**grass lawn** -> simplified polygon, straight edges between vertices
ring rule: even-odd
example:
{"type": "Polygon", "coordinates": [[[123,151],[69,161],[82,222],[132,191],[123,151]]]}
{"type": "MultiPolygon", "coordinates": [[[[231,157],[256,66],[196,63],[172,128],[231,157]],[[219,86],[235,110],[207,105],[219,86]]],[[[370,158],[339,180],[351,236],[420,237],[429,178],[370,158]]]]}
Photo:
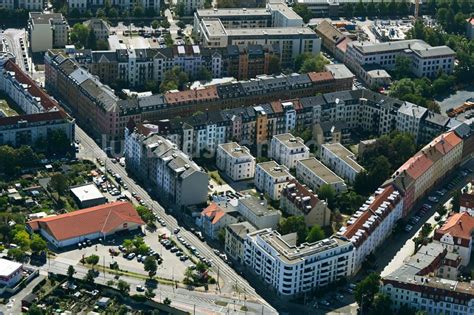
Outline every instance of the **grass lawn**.
{"type": "Polygon", "coordinates": [[[16,116],[19,114],[14,110],[11,108],[5,100],[0,99],[0,111],[4,113],[7,117],[16,116]]]}
{"type": "Polygon", "coordinates": [[[210,177],[216,181],[217,183],[217,184],[221,185],[226,184],[225,179],[224,181],[217,170],[214,171],[212,171],[208,172],[210,177]]]}

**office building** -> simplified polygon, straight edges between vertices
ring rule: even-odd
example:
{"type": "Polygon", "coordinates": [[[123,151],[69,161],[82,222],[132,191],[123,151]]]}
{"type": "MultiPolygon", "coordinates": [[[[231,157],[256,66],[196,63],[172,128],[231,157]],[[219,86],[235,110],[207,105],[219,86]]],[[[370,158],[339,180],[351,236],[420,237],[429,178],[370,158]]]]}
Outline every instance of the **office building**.
{"type": "Polygon", "coordinates": [[[323,287],[342,278],[350,276],[352,272],[353,245],[349,242],[337,237],[328,238],[314,243],[305,243],[297,245],[297,237],[296,233],[281,235],[277,232],[270,229],[264,229],[248,234],[245,243],[245,254],[244,263],[266,283],[275,289],[280,295],[289,296],[306,292],[323,287]]]}
{"type": "Polygon", "coordinates": [[[365,170],[362,166],[357,163],[355,155],[340,143],[330,143],[328,144],[322,144],[320,149],[320,153],[321,161],[338,175],[343,178],[347,181],[351,183],[355,182],[356,175],[365,170]]]}
{"type": "Polygon", "coordinates": [[[312,190],[316,192],[320,189],[322,185],[329,185],[333,188],[336,193],[342,193],[346,191],[347,187],[343,179],[338,176],[327,167],[315,158],[310,158],[306,159],[297,161],[296,170],[296,178],[300,181],[308,186],[312,190]]]}
{"type": "Polygon", "coordinates": [[[285,186],[281,194],[280,203],[280,208],[285,211],[285,213],[296,216],[304,216],[305,222],[308,227],[315,225],[326,226],[330,224],[331,212],[327,204],[324,200],[320,200],[314,192],[296,180],[293,179],[285,186]]]}
{"type": "Polygon", "coordinates": [[[61,13],[53,13],[29,12],[28,28],[29,44],[33,53],[38,52],[45,52],[50,49],[55,48],[62,48],[67,45],[69,36],[69,26],[66,20],[61,13]]]}
{"type": "Polygon", "coordinates": [[[412,40],[405,40],[393,42],[377,43],[373,44],[356,41],[348,43],[345,64],[358,75],[361,75],[364,71],[363,67],[367,65],[378,65],[382,69],[392,70],[395,66],[397,57],[401,56],[411,59],[411,70],[414,75],[418,77],[436,77],[440,72],[450,74],[454,71],[454,66],[455,52],[450,48],[446,46],[439,46],[433,47],[421,40],[414,39],[412,40]]]}
{"type": "Polygon", "coordinates": [[[229,143],[225,143],[218,146],[216,157],[216,163],[217,167],[233,180],[236,181],[254,178],[256,163],[256,159],[252,155],[247,147],[241,146],[235,142],[231,142],[229,143]]]}

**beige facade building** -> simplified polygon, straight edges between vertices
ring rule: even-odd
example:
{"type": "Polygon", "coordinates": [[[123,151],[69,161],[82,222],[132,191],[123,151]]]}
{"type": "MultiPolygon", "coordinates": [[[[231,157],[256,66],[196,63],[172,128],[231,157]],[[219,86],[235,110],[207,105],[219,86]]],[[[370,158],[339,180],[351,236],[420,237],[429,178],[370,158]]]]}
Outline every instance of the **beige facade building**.
{"type": "Polygon", "coordinates": [[[231,224],[226,227],[225,242],[225,251],[228,256],[235,261],[242,262],[244,258],[244,242],[247,235],[248,234],[256,231],[255,227],[247,221],[231,224]]]}
{"type": "Polygon", "coordinates": [[[63,48],[68,42],[68,38],[69,26],[65,18],[59,13],[51,13],[29,12],[28,30],[30,46],[32,52],[44,52],[53,48],[63,48]]]}

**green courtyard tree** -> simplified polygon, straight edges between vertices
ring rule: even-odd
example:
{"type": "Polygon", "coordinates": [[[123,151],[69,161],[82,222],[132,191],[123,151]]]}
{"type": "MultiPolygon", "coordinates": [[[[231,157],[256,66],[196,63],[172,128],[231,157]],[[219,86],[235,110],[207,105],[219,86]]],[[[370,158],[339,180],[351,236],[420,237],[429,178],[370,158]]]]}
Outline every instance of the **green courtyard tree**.
{"type": "Polygon", "coordinates": [[[157,268],[157,263],[155,258],[151,256],[147,256],[147,257],[144,262],[144,270],[148,272],[150,278],[151,278],[156,274],[157,268]]]}
{"type": "Polygon", "coordinates": [[[334,204],[336,195],[336,192],[332,186],[328,184],[322,184],[317,193],[319,199],[327,201],[328,204],[330,208],[332,208],[334,204]]]}
{"type": "Polygon", "coordinates": [[[377,273],[372,273],[364,279],[357,284],[354,294],[356,302],[361,306],[363,304],[364,310],[363,308],[362,313],[366,309],[371,307],[374,300],[375,295],[379,292],[380,282],[380,277],[377,273]]]}
{"type": "Polygon", "coordinates": [[[281,219],[278,226],[278,231],[283,235],[291,233],[297,233],[298,239],[298,243],[303,243],[306,239],[308,232],[308,230],[303,216],[289,216],[291,217],[281,219]]]}
{"type": "Polygon", "coordinates": [[[56,192],[58,195],[58,199],[65,193],[69,186],[67,177],[61,173],[57,173],[51,177],[50,181],[48,185],[49,189],[56,192]]]}
{"type": "Polygon", "coordinates": [[[88,37],[89,31],[88,27],[81,23],[75,23],[70,32],[70,39],[72,43],[73,44],[78,48],[82,48],[86,46],[88,37]]]}
{"type": "Polygon", "coordinates": [[[47,244],[45,240],[40,236],[36,234],[33,234],[30,245],[30,248],[33,253],[38,253],[43,251],[47,248],[47,244]]]}
{"type": "Polygon", "coordinates": [[[310,230],[307,236],[306,241],[310,243],[312,243],[321,240],[325,238],[325,234],[322,228],[318,225],[314,225],[310,230]]]}
{"type": "Polygon", "coordinates": [[[123,293],[126,294],[130,291],[130,284],[123,280],[119,280],[117,286],[118,290],[123,293]]]}

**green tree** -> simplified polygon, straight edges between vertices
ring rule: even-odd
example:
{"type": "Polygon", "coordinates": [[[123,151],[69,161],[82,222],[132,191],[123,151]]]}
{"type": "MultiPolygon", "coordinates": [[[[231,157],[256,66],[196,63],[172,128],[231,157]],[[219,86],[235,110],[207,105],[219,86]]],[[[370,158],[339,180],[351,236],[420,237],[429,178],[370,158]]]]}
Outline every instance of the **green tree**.
{"type": "Polygon", "coordinates": [[[387,7],[388,13],[388,15],[393,16],[395,16],[397,13],[397,8],[398,10],[397,2],[396,4],[395,0],[391,0],[389,4],[388,5],[388,9],[387,7]]]}
{"type": "Polygon", "coordinates": [[[404,0],[403,0],[398,3],[398,14],[402,16],[404,16],[408,15],[409,10],[407,2],[404,0]]]}
{"type": "Polygon", "coordinates": [[[368,3],[366,8],[366,12],[368,16],[372,17],[377,15],[377,9],[375,4],[373,0],[370,0],[372,1],[368,3]]]}
{"type": "Polygon", "coordinates": [[[177,23],[176,21],[176,26],[182,29],[184,29],[186,27],[186,23],[181,20],[180,19],[177,23]]]}
{"type": "Polygon", "coordinates": [[[151,256],[147,256],[147,257],[144,262],[144,270],[148,272],[150,278],[151,278],[156,274],[157,268],[157,263],[155,258],[151,256]]]}
{"type": "Polygon", "coordinates": [[[28,308],[27,315],[41,315],[45,314],[42,309],[37,306],[36,304],[33,304],[28,308]]]}
{"type": "Polygon", "coordinates": [[[211,81],[213,77],[212,72],[205,67],[200,67],[197,73],[197,75],[195,79],[199,81],[211,81]]]}
{"type": "Polygon", "coordinates": [[[367,309],[371,307],[374,300],[375,295],[379,292],[380,282],[380,277],[377,273],[372,273],[364,279],[357,284],[354,294],[356,302],[362,307],[362,305],[365,309],[361,310],[362,314],[366,308],[367,309]],[[363,306],[362,304],[363,299],[363,306]]]}
{"type": "Polygon", "coordinates": [[[334,205],[336,194],[335,190],[334,189],[331,185],[327,184],[322,184],[324,185],[321,185],[317,193],[319,199],[324,200],[328,203],[328,204],[331,209],[334,205]]]}
{"type": "Polygon", "coordinates": [[[353,17],[354,13],[354,7],[352,3],[346,3],[343,8],[344,10],[344,15],[348,18],[349,18],[353,17]]]}
{"type": "Polygon", "coordinates": [[[100,257],[96,255],[93,254],[93,255],[88,256],[85,260],[87,264],[93,265],[94,266],[98,264],[100,257]]]}
{"type": "Polygon", "coordinates": [[[20,262],[24,262],[26,258],[26,254],[25,251],[19,248],[12,248],[8,250],[7,255],[9,257],[16,261],[20,262]]]}
{"type": "Polygon", "coordinates": [[[404,78],[409,77],[412,75],[411,68],[411,59],[407,57],[403,56],[397,56],[395,60],[395,67],[393,72],[396,79],[400,79],[404,78]]]}
{"type": "Polygon", "coordinates": [[[388,7],[386,3],[385,4],[384,0],[383,0],[377,4],[377,9],[378,13],[380,16],[384,16],[388,15],[388,7]]]}
{"type": "Polygon", "coordinates": [[[218,239],[220,243],[220,244],[224,245],[225,243],[225,239],[226,233],[225,228],[221,228],[219,231],[218,235],[218,239]]]}
{"type": "Polygon", "coordinates": [[[152,223],[155,221],[155,217],[152,211],[148,208],[144,206],[136,206],[136,210],[142,220],[148,224],[152,223]]]}
{"type": "Polygon", "coordinates": [[[183,2],[178,2],[178,4],[176,6],[174,11],[176,15],[180,17],[185,15],[185,6],[183,2]]]}
{"type": "Polygon", "coordinates": [[[166,17],[161,21],[161,26],[166,29],[170,28],[170,23],[166,17]]]}
{"type": "Polygon", "coordinates": [[[316,72],[320,72],[324,70],[324,66],[330,62],[320,54],[316,55],[313,55],[305,60],[304,61],[301,67],[299,72],[301,73],[316,72]]]}
{"type": "Polygon", "coordinates": [[[323,239],[325,238],[325,234],[322,228],[318,225],[314,225],[309,231],[306,240],[308,243],[312,243],[323,239]]]}
{"type": "Polygon", "coordinates": [[[151,27],[156,30],[160,26],[160,22],[157,20],[153,20],[151,23],[151,27]]]}
{"type": "Polygon", "coordinates": [[[106,11],[105,13],[104,9],[100,8],[96,11],[96,17],[101,18],[105,18],[106,16],[106,11]]]}
{"type": "Polygon", "coordinates": [[[73,278],[75,273],[76,273],[75,268],[71,265],[69,265],[67,272],[68,279],[70,282],[73,278]]]}
{"type": "Polygon", "coordinates": [[[174,67],[166,72],[165,71],[164,79],[162,83],[160,85],[160,90],[162,93],[172,89],[178,89],[182,90],[189,79],[188,75],[186,72],[182,71],[180,67],[174,67]]]}
{"type": "Polygon", "coordinates": [[[269,57],[268,66],[268,74],[280,74],[281,72],[281,65],[280,60],[276,55],[272,55],[269,57]]]}
{"type": "Polygon", "coordinates": [[[460,9],[461,12],[467,14],[470,12],[472,12],[472,5],[470,1],[471,0],[461,0],[460,9]]]}
{"type": "MultiPolygon", "coordinates": [[[[364,203],[366,199],[365,195],[361,195],[355,191],[351,190],[340,194],[336,197],[336,204],[338,209],[342,212],[346,214],[351,215],[357,211],[362,205],[364,203]]],[[[357,181],[357,176],[356,179],[357,181]]]]}
{"type": "Polygon", "coordinates": [[[43,238],[38,235],[34,234],[31,240],[30,248],[33,253],[38,253],[43,251],[47,248],[47,244],[45,240],[43,238]]]}
{"type": "Polygon", "coordinates": [[[58,195],[58,201],[61,195],[62,196],[68,188],[69,187],[68,180],[66,176],[60,173],[57,173],[51,177],[50,181],[48,185],[49,189],[55,191],[58,195]]]}
{"type": "Polygon", "coordinates": [[[28,232],[24,230],[19,230],[21,231],[16,232],[13,239],[14,243],[20,247],[23,251],[26,251],[30,249],[31,240],[28,232]]]}
{"type": "Polygon", "coordinates": [[[84,277],[84,279],[83,279],[86,283],[93,284],[94,284],[95,280],[95,271],[90,269],[89,269],[84,277]]]}
{"type": "Polygon", "coordinates": [[[143,17],[144,15],[144,10],[142,6],[138,5],[136,5],[133,10],[133,16],[136,17],[143,17]]]}
{"type": "Polygon", "coordinates": [[[461,192],[460,190],[456,190],[453,195],[452,200],[452,210],[457,213],[461,212],[460,211],[460,206],[461,192]]]}
{"type": "Polygon", "coordinates": [[[313,14],[307,5],[298,3],[293,6],[293,9],[295,12],[296,13],[303,18],[304,23],[308,23],[309,21],[313,16],[313,14]]]}
{"type": "Polygon", "coordinates": [[[75,23],[70,33],[70,37],[71,43],[75,45],[78,48],[82,48],[86,46],[88,37],[89,31],[88,27],[81,23],[75,23]]]}
{"type": "Polygon", "coordinates": [[[392,314],[391,305],[392,307],[392,301],[388,295],[380,293],[379,293],[375,295],[375,296],[372,307],[369,312],[370,315],[387,314],[392,314]]]}
{"type": "Polygon", "coordinates": [[[117,10],[117,9],[112,7],[109,11],[107,15],[109,18],[113,20],[118,18],[119,14],[117,10]]]}
{"type": "Polygon", "coordinates": [[[127,294],[130,290],[130,284],[123,280],[119,280],[117,284],[117,286],[118,290],[124,294],[127,294]]]}
{"type": "Polygon", "coordinates": [[[298,243],[303,243],[306,239],[308,232],[308,230],[303,216],[290,216],[287,218],[282,218],[279,223],[278,230],[280,234],[285,235],[291,233],[297,233],[298,239],[298,243]]]}
{"type": "Polygon", "coordinates": [[[167,297],[163,300],[163,304],[168,305],[172,304],[171,303],[171,300],[167,297]]]}
{"type": "Polygon", "coordinates": [[[91,50],[96,50],[97,48],[97,41],[95,33],[92,28],[91,30],[90,28],[89,33],[87,39],[87,40],[86,48],[93,49],[91,50]]]}
{"type": "Polygon", "coordinates": [[[362,0],[359,0],[357,4],[355,5],[354,14],[355,16],[364,17],[366,16],[366,11],[364,3],[363,4],[362,0]]]}

